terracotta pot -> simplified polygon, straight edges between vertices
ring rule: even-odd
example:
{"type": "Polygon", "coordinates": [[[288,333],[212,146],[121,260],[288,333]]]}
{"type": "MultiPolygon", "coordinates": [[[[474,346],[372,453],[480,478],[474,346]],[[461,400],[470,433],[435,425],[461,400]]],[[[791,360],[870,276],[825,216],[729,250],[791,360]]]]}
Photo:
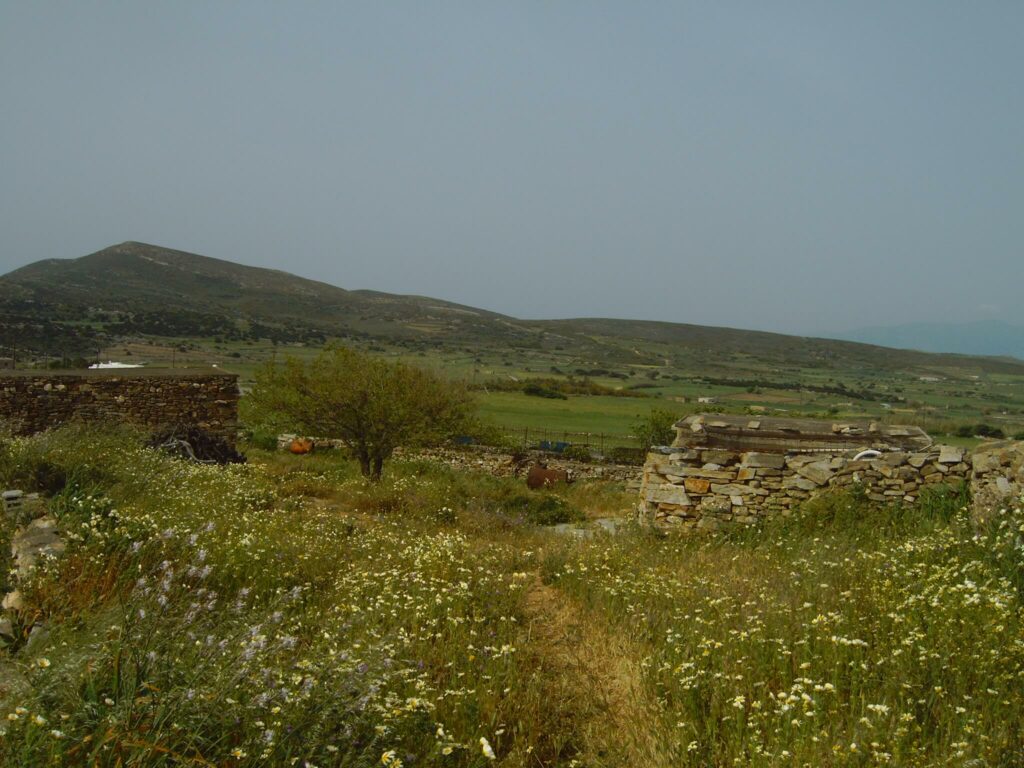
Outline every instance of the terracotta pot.
{"type": "Polygon", "coordinates": [[[313,451],[314,445],[313,441],[308,438],[294,438],[289,445],[289,450],[292,454],[296,454],[298,455],[311,453],[313,451]]]}

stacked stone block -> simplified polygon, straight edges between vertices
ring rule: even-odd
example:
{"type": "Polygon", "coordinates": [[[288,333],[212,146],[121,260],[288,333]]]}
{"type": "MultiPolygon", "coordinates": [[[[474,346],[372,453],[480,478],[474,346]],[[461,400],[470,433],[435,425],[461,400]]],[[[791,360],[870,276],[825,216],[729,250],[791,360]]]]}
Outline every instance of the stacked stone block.
{"type": "Polygon", "coordinates": [[[1024,492],[1024,441],[1000,441],[981,446],[973,453],[972,470],[972,492],[976,513],[981,517],[1009,502],[1019,504],[1024,492]]]}

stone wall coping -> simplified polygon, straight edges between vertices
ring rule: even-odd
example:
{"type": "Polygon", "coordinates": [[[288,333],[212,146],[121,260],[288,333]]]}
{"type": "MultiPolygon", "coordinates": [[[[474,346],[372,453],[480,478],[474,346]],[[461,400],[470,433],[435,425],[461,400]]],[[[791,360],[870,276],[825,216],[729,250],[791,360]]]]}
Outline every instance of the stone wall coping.
{"type": "Polygon", "coordinates": [[[193,368],[121,368],[93,369],[0,369],[0,378],[112,378],[116,379],[127,378],[146,378],[153,377],[176,378],[207,377],[217,376],[237,379],[239,375],[219,368],[205,367],[193,368]]]}

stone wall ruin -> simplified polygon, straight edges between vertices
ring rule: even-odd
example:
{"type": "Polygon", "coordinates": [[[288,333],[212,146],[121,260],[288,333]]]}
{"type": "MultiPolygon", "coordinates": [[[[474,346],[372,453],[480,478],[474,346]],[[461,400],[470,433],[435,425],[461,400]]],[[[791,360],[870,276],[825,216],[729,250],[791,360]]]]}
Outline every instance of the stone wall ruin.
{"type": "MultiPolygon", "coordinates": [[[[935,444],[918,428],[866,423],[834,423],[812,420],[777,419],[698,414],[676,423],[677,438],[671,446],[648,453],[641,488],[641,518],[664,528],[713,530],[730,523],[750,524],[772,514],[786,514],[801,502],[830,489],[858,486],[874,501],[914,503],[928,486],[979,482],[974,458],[962,448],[935,444]]],[[[1012,465],[1024,488],[1023,452],[1008,449],[984,460],[984,481],[1000,491],[1010,487],[1004,477],[1012,465]]]]}
{"type": "Polygon", "coordinates": [[[234,445],[237,431],[239,393],[236,375],[212,369],[106,369],[65,371],[8,370],[0,373],[0,421],[17,434],[30,434],[78,421],[107,423],[114,422],[130,423],[149,429],[180,425],[196,426],[234,445]]]}

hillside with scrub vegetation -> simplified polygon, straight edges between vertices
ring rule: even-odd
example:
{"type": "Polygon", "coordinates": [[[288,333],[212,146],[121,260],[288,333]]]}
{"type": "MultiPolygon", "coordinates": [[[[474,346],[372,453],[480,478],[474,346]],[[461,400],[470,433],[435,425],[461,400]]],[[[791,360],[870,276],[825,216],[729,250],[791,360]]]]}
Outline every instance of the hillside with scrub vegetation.
{"type": "Polygon", "coordinates": [[[979,435],[1024,435],[1024,361],[1011,358],[928,353],[836,340],[692,324],[601,318],[526,320],[433,298],[340,288],[279,271],[253,267],[146,243],[124,242],[78,258],[46,259],[0,276],[0,357],[19,367],[78,367],[110,360],[152,367],[216,366],[239,375],[245,388],[263,364],[287,356],[314,359],[325,346],[340,343],[390,361],[400,360],[431,368],[477,392],[478,413],[519,438],[637,447],[633,425],[654,409],[671,410],[679,416],[710,409],[733,413],[881,420],[921,426],[933,435],[971,445],[979,435]]]}
{"type": "Polygon", "coordinates": [[[964,495],[954,489],[936,492],[913,508],[877,505],[853,494],[825,497],[756,530],[666,539],[638,527],[581,539],[559,535],[546,525],[590,516],[623,514],[636,499],[614,483],[592,482],[529,493],[521,481],[394,458],[374,483],[340,452],[297,456],[248,448],[249,463],[223,466],[193,464],[146,447],[132,432],[64,430],[1,442],[0,485],[40,491],[66,538],[67,549],[18,584],[24,604],[2,657],[0,763],[11,766],[868,766],[1020,765],[1024,760],[1024,544],[1024,517],[1019,500],[972,521],[964,495]]]}

